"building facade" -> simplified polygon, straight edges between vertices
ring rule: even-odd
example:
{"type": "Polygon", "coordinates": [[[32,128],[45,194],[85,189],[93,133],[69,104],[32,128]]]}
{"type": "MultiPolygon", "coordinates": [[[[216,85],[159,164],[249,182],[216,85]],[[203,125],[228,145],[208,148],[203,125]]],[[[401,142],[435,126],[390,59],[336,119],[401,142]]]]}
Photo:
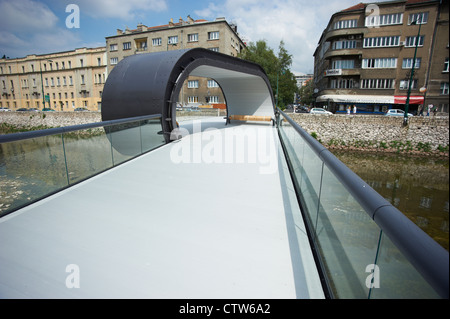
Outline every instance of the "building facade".
{"type": "Polygon", "coordinates": [[[448,22],[448,0],[400,0],[367,4],[362,3],[334,14],[331,18],[321,37],[314,55],[314,79],[316,104],[327,108],[333,112],[345,112],[350,107],[356,106],[359,113],[382,113],[394,108],[405,109],[409,89],[410,91],[409,113],[417,113],[423,108],[426,112],[429,106],[436,107],[438,112],[448,113],[449,82],[448,75],[448,42],[449,31],[448,22]],[[410,75],[414,71],[412,81],[410,75]]]}
{"type": "MultiPolygon", "coordinates": [[[[106,37],[107,62],[108,74],[112,71],[115,65],[128,56],[138,54],[195,48],[201,47],[232,56],[236,56],[244,49],[245,45],[237,32],[237,26],[229,24],[224,18],[218,18],[214,21],[200,20],[193,20],[189,15],[186,22],[181,18],[175,24],[172,20],[166,25],[150,27],[140,24],[133,30],[117,30],[117,35],[106,37]]],[[[179,99],[179,106],[193,106],[224,107],[226,102],[220,88],[213,79],[194,77],[189,77],[183,85],[179,99]]]]}
{"type": "Polygon", "coordinates": [[[34,108],[40,110],[44,108],[59,111],[72,111],[78,108],[84,108],[90,110],[100,110],[103,87],[107,77],[106,66],[106,51],[104,46],[99,48],[81,48],[70,51],[38,55],[29,55],[25,58],[5,59],[0,59],[0,84],[1,88],[0,107],[5,107],[13,110],[34,108]]]}

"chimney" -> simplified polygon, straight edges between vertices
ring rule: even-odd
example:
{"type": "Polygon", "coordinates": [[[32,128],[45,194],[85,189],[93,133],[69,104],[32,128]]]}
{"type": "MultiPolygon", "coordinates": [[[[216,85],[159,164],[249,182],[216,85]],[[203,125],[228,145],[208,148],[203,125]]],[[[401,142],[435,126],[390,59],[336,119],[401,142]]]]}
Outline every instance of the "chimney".
{"type": "Polygon", "coordinates": [[[184,25],[184,22],[182,18],[180,16],[179,21],[180,25],[184,25]]]}
{"type": "Polygon", "coordinates": [[[187,17],[187,23],[190,24],[194,24],[194,21],[190,16],[189,14],[187,17]]]}
{"type": "Polygon", "coordinates": [[[123,31],[121,29],[117,29],[117,35],[123,35],[123,31]]]}
{"type": "Polygon", "coordinates": [[[169,27],[173,27],[174,26],[173,19],[172,17],[169,22],[169,27]]]}

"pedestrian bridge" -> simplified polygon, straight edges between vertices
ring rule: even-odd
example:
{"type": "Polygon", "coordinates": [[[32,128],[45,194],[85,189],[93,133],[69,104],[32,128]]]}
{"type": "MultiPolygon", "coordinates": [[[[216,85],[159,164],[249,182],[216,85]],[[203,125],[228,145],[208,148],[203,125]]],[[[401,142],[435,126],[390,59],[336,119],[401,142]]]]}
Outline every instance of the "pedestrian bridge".
{"type": "MultiPolygon", "coordinates": [[[[120,106],[113,101],[102,122],[84,125],[0,136],[0,175],[6,191],[2,192],[0,227],[0,298],[290,298],[311,299],[334,298],[448,298],[448,252],[417,227],[280,110],[270,113],[267,107],[268,100],[273,102],[272,93],[263,73],[254,65],[244,65],[216,54],[194,51],[199,57],[170,73],[176,80],[165,81],[160,96],[139,95],[135,104],[130,106],[132,117],[122,118],[120,106]],[[230,77],[243,81],[238,87],[223,85],[225,96],[239,95],[246,100],[241,85],[247,80],[266,96],[239,109],[228,108],[227,120],[221,117],[177,122],[172,100],[180,75],[179,71],[190,70],[209,77],[216,73],[218,83],[226,83],[230,77]],[[241,115],[257,121],[229,121],[230,115],[241,115]],[[272,122],[258,121],[269,114],[272,122]]],[[[114,94],[120,90],[114,83],[120,73],[125,79],[137,64],[125,58],[128,67],[115,69],[110,88],[114,94]]],[[[182,54],[170,62],[175,66],[187,56],[182,54]]],[[[157,70],[168,61],[160,55],[157,70]]],[[[111,94],[105,86],[106,102],[111,94]]],[[[132,85],[120,97],[136,87],[132,85]]]]}

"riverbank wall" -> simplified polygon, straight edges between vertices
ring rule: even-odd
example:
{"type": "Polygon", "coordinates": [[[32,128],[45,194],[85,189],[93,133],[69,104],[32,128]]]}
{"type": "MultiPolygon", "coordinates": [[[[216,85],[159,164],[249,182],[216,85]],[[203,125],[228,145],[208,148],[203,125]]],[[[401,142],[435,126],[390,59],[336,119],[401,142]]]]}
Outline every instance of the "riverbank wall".
{"type": "Polygon", "coordinates": [[[388,117],[381,115],[333,115],[329,116],[297,113],[298,114],[288,114],[291,118],[326,147],[332,149],[378,152],[402,153],[412,155],[427,155],[449,156],[449,117],[411,117],[407,126],[403,126],[403,117],[388,117]]]}
{"type": "MultiPolygon", "coordinates": [[[[409,126],[403,126],[403,117],[389,117],[378,115],[333,115],[329,116],[297,113],[289,116],[304,129],[326,147],[330,149],[365,151],[376,152],[398,152],[413,155],[430,155],[449,156],[449,117],[415,117],[409,118],[409,126]]],[[[0,128],[4,132],[9,133],[17,131],[76,125],[97,122],[101,122],[101,112],[0,112],[0,128]]],[[[223,116],[224,114],[218,114],[216,110],[203,110],[196,112],[177,112],[177,118],[192,118],[192,116],[223,116]]]]}

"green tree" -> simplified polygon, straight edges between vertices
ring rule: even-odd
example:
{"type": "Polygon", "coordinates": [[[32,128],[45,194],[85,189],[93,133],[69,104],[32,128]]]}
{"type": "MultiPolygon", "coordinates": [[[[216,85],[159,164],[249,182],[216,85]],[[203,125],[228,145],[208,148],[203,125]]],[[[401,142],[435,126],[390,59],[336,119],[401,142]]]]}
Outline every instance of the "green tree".
{"type": "Polygon", "coordinates": [[[255,43],[250,43],[247,47],[247,49],[242,51],[239,56],[242,59],[259,64],[263,68],[267,75],[271,85],[274,96],[277,94],[277,86],[278,88],[278,106],[283,109],[288,104],[292,103],[297,89],[296,82],[294,76],[290,70],[292,63],[292,57],[285,48],[283,40],[280,42],[278,56],[276,56],[272,48],[268,46],[265,40],[260,40],[255,43]]]}
{"type": "Polygon", "coordinates": [[[304,86],[299,89],[299,92],[301,104],[310,105],[312,105],[314,100],[313,93],[314,89],[314,85],[312,80],[309,80],[304,86]]]}

